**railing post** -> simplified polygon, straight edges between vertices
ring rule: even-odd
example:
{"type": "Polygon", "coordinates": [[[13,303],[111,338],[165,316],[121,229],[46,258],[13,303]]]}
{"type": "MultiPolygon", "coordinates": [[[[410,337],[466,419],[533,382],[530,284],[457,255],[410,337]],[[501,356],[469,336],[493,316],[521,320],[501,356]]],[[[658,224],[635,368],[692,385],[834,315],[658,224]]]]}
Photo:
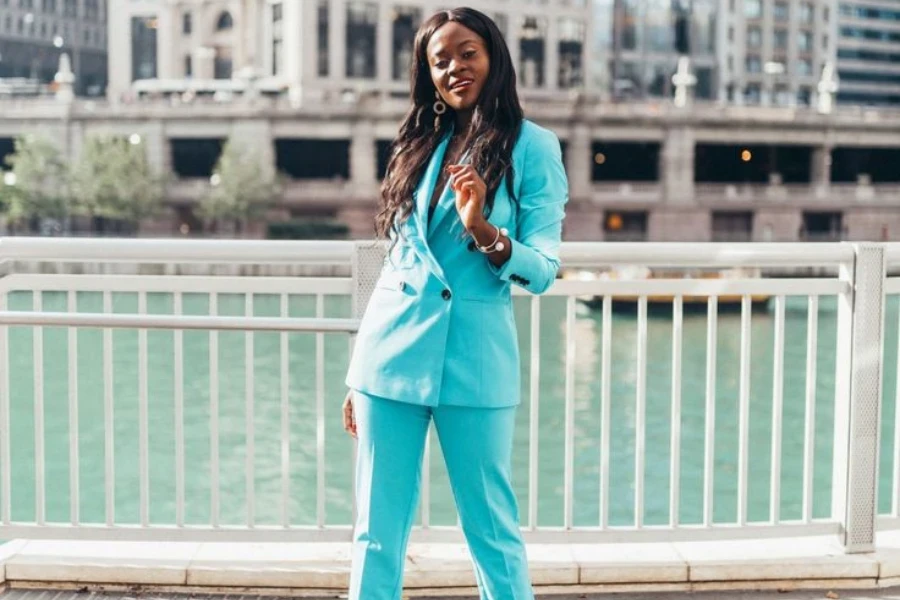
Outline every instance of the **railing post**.
{"type": "Polygon", "coordinates": [[[850,290],[839,296],[837,341],[832,498],[832,517],[842,524],[842,542],[847,553],[870,552],[874,550],[875,525],[877,514],[877,480],[882,381],[885,259],[883,246],[874,244],[854,244],[855,262],[840,266],[840,278],[851,283],[850,290]]]}
{"type": "Polygon", "coordinates": [[[360,241],[355,243],[351,266],[353,282],[353,290],[352,305],[354,318],[361,318],[364,312],[382,268],[386,253],[384,245],[376,241],[360,241]]]}

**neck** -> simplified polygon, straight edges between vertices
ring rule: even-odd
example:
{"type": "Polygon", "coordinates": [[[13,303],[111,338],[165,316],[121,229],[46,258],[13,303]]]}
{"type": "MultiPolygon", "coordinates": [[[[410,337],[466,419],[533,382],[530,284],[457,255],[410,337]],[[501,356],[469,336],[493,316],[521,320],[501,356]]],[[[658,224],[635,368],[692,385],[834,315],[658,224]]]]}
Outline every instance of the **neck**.
{"type": "Polygon", "coordinates": [[[463,111],[456,111],[456,131],[461,133],[467,131],[469,127],[472,117],[472,110],[467,110],[463,111]]]}

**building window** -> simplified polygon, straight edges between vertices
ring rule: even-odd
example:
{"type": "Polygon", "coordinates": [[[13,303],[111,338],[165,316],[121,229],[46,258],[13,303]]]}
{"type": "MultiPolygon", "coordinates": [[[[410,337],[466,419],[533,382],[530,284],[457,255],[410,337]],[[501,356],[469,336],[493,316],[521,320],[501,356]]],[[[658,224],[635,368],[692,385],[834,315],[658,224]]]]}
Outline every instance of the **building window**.
{"type": "Polygon", "coordinates": [[[225,46],[223,47],[218,47],[215,49],[214,68],[214,79],[231,79],[233,66],[232,59],[232,48],[225,46]]]}
{"type": "Polygon", "coordinates": [[[320,0],[317,9],[317,52],[318,74],[321,77],[327,77],[329,73],[329,56],[328,51],[329,45],[328,41],[329,35],[329,4],[328,0],[320,0]]]}
{"type": "Polygon", "coordinates": [[[64,0],[63,11],[64,16],[77,17],[77,0],[64,0]]]}
{"type": "Polygon", "coordinates": [[[157,33],[155,19],[150,17],[132,17],[132,80],[156,78],[157,72],[157,33]]]}
{"type": "Polygon", "coordinates": [[[99,12],[98,0],[84,0],[84,18],[91,20],[97,20],[99,12]]]}
{"type": "Polygon", "coordinates": [[[283,40],[279,38],[274,38],[272,45],[272,75],[275,76],[280,75],[283,71],[283,40]]]}
{"type": "Polygon", "coordinates": [[[415,34],[421,21],[421,9],[414,7],[396,7],[393,12],[394,16],[392,27],[392,76],[394,80],[401,80],[406,79],[412,61],[413,45],[415,34]]]}
{"type": "Polygon", "coordinates": [[[799,235],[800,239],[804,241],[839,241],[843,238],[844,229],[841,212],[823,212],[803,211],[803,222],[799,235]]]}
{"type": "Polygon", "coordinates": [[[805,2],[800,5],[800,21],[803,23],[813,23],[814,19],[814,8],[813,3],[805,2]]]}
{"type": "Polygon", "coordinates": [[[799,75],[807,76],[812,74],[812,65],[811,60],[807,59],[802,59],[797,62],[799,75]]]}
{"type": "Polygon", "coordinates": [[[377,34],[377,28],[379,5],[373,2],[352,1],[347,4],[347,14],[346,37],[347,42],[346,73],[348,77],[369,78],[374,78],[376,74],[377,34]]]}
{"type": "Polygon", "coordinates": [[[277,3],[272,5],[272,18],[273,24],[280,23],[283,19],[283,4],[277,3]]]}
{"type": "Polygon", "coordinates": [[[712,242],[747,242],[752,241],[753,223],[753,213],[749,211],[713,211],[712,216],[712,242]]]}
{"type": "Polygon", "coordinates": [[[788,31],[784,29],[776,29],[774,32],[773,42],[774,48],[779,50],[783,50],[787,49],[788,45],[788,31]]]}
{"type": "Polygon", "coordinates": [[[744,97],[746,102],[751,104],[755,104],[760,102],[761,98],[761,88],[759,84],[750,84],[746,86],[745,91],[744,97]]]}
{"type": "Polygon", "coordinates": [[[56,13],[57,7],[57,0],[42,0],[41,6],[43,12],[47,13],[52,14],[56,13]]]}
{"type": "Polygon", "coordinates": [[[220,15],[217,21],[216,28],[217,31],[225,31],[233,29],[233,19],[229,11],[223,11],[220,15]]]}
{"type": "Polygon", "coordinates": [[[647,224],[648,220],[646,211],[627,211],[609,210],[604,213],[603,223],[604,239],[608,241],[647,241],[647,224]]]}
{"type": "Polygon", "coordinates": [[[812,89],[808,87],[800,87],[797,94],[797,98],[798,104],[803,105],[811,105],[812,89]]]}
{"type": "Polygon", "coordinates": [[[188,78],[192,77],[193,73],[192,66],[192,58],[189,54],[184,57],[184,76],[188,78]]]}
{"type": "Polygon", "coordinates": [[[762,30],[758,27],[754,26],[747,29],[747,46],[750,48],[760,48],[762,45],[762,30]]]}
{"type": "Polygon", "coordinates": [[[192,13],[188,11],[182,15],[182,33],[186,35],[192,33],[192,13]]]}
{"type": "Polygon", "coordinates": [[[582,86],[583,81],[583,75],[582,60],[584,48],[585,28],[583,21],[572,18],[563,18],[558,21],[559,29],[559,52],[559,62],[558,86],[564,89],[582,86]]]}
{"type": "Polygon", "coordinates": [[[813,44],[813,37],[812,32],[804,31],[800,33],[798,39],[798,49],[802,52],[811,52],[813,44]]]}
{"type": "Polygon", "coordinates": [[[775,2],[773,9],[773,17],[775,21],[787,21],[789,17],[789,10],[787,2],[775,2]]]}
{"type": "Polygon", "coordinates": [[[618,26],[614,25],[614,30],[621,29],[620,37],[622,49],[633,50],[637,48],[637,25],[640,19],[638,12],[637,0],[625,0],[620,3],[620,8],[615,13],[613,18],[619,22],[618,26]]]}
{"type": "Polygon", "coordinates": [[[761,18],[762,14],[762,7],[761,0],[744,0],[744,14],[746,18],[751,19],[756,19],[761,18]]]}
{"type": "Polygon", "coordinates": [[[761,73],[762,69],[762,65],[761,58],[756,55],[748,55],[746,58],[746,71],[749,73],[761,73]]]}
{"type": "Polygon", "coordinates": [[[276,169],[294,179],[332,179],[337,178],[345,180],[350,178],[350,166],[349,162],[350,148],[350,140],[342,139],[278,138],[275,141],[276,169]]]}
{"type": "Polygon", "coordinates": [[[523,17],[520,36],[520,69],[519,74],[522,79],[523,85],[527,87],[544,87],[545,45],[546,19],[537,17],[523,17]]]}

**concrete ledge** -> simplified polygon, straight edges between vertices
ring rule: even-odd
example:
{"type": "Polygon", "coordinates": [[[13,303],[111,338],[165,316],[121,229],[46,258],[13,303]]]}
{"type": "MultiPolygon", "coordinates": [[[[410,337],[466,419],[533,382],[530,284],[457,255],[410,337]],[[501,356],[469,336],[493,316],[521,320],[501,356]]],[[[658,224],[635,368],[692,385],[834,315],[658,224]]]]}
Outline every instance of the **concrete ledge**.
{"type": "MultiPolygon", "coordinates": [[[[723,590],[789,590],[846,588],[866,589],[900,584],[900,534],[880,537],[877,553],[845,555],[835,536],[731,541],[581,544],[531,544],[527,547],[533,584],[542,594],[616,592],[675,592],[723,590]]],[[[17,540],[0,547],[0,582],[14,587],[121,586],[127,588],[218,591],[232,593],[252,592],[301,596],[316,592],[346,590],[350,580],[350,545],[346,543],[199,543],[17,540]]],[[[406,562],[404,584],[418,595],[472,595],[475,583],[471,561],[465,544],[411,544],[406,562]]]]}
{"type": "Polygon", "coordinates": [[[871,554],[846,554],[833,536],[817,537],[805,538],[708,542],[682,542],[673,544],[689,566],[689,578],[691,582],[736,581],[855,579],[877,579],[879,575],[879,564],[871,554]]]}

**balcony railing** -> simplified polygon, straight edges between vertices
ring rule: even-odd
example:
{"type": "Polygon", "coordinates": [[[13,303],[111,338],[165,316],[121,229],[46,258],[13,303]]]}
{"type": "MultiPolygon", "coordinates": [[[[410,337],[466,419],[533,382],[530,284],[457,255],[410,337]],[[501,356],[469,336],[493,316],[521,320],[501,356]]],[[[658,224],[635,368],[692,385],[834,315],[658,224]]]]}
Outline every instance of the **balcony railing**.
{"type": "MultiPolygon", "coordinates": [[[[525,538],[533,541],[719,539],[836,533],[849,551],[871,550],[876,529],[900,526],[900,427],[887,418],[897,403],[897,317],[894,311],[900,278],[886,276],[886,268],[900,266],[900,245],[565,243],[561,251],[564,267],[594,269],[623,265],[692,269],[824,267],[827,274],[809,278],[560,279],[541,297],[514,288],[515,313],[523,348],[523,406],[514,462],[525,538]],[[622,317],[613,306],[626,296],[637,297],[633,311],[622,317]],[[761,296],[770,296],[769,313],[751,310],[761,296]],[[720,310],[735,297],[739,314],[732,319],[720,310]],[[697,297],[704,298],[700,316],[686,310],[697,297]]],[[[0,538],[281,541],[349,540],[352,521],[351,442],[340,429],[339,406],[344,394],[343,377],[353,332],[383,263],[382,246],[367,243],[3,238],[0,249],[0,538]],[[281,277],[270,270],[298,265],[349,272],[350,276],[281,277]]],[[[427,451],[424,465],[422,507],[414,535],[420,542],[462,538],[447,502],[447,483],[427,451]]]]}

